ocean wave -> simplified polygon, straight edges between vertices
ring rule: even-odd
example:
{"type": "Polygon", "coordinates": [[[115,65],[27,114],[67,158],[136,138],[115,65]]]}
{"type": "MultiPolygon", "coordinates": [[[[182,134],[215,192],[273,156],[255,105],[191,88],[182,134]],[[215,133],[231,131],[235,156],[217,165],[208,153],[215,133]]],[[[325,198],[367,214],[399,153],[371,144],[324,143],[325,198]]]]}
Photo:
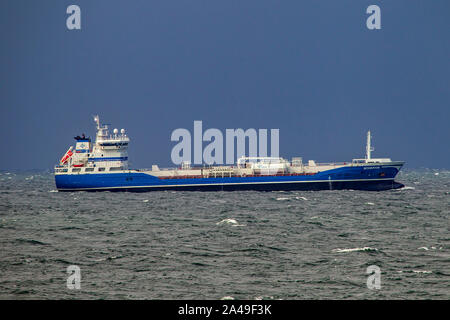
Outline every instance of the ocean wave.
{"type": "Polygon", "coordinates": [[[431,246],[430,248],[423,246],[424,247],[420,247],[416,249],[421,250],[429,251],[430,249],[432,250],[436,250],[436,247],[435,246],[431,246]]]}
{"type": "Polygon", "coordinates": [[[15,240],[18,242],[25,243],[36,245],[48,245],[48,244],[37,240],[31,239],[24,239],[20,238],[15,240]]]}
{"type": "Polygon", "coordinates": [[[237,221],[237,220],[230,218],[226,218],[228,219],[224,219],[219,222],[216,223],[216,225],[231,225],[236,227],[240,226],[244,226],[246,225],[239,224],[237,221]]]}
{"type": "MultiPolygon", "coordinates": [[[[415,187],[409,186],[405,186],[399,189],[396,190],[400,191],[411,190],[415,190],[415,187]]],[[[417,184],[419,184],[418,182],[417,184]]]]}
{"type": "Polygon", "coordinates": [[[95,262],[109,261],[117,259],[123,258],[123,256],[110,256],[106,257],[92,260],[95,262]]]}
{"type": "Polygon", "coordinates": [[[113,260],[122,258],[124,256],[109,256],[111,257],[107,257],[106,260],[113,260]]]}
{"type": "Polygon", "coordinates": [[[255,300],[274,300],[274,297],[272,296],[258,296],[253,299],[255,300]]]}
{"type": "Polygon", "coordinates": [[[67,227],[62,227],[58,229],[60,230],[83,230],[82,228],[74,226],[65,226],[67,227]]]}
{"type": "Polygon", "coordinates": [[[337,248],[338,249],[333,249],[332,252],[340,253],[355,252],[361,251],[374,252],[379,250],[377,248],[365,247],[361,247],[359,248],[347,248],[343,249],[337,248]]]}

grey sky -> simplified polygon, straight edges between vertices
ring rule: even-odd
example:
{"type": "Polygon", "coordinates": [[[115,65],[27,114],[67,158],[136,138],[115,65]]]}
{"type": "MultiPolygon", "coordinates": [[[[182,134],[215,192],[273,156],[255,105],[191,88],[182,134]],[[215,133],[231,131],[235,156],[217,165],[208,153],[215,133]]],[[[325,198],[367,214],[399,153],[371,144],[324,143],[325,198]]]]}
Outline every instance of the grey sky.
{"type": "Polygon", "coordinates": [[[53,167],[73,141],[73,136],[83,133],[94,135],[92,115],[99,114],[102,120],[118,128],[125,128],[131,137],[130,158],[133,167],[149,167],[153,164],[170,165],[170,152],[175,143],[170,141],[171,132],[178,127],[193,130],[193,120],[202,120],[205,128],[257,128],[280,128],[280,155],[287,158],[297,156],[322,162],[341,161],[364,156],[365,134],[371,128],[375,149],[374,156],[405,160],[409,167],[449,168],[450,72],[450,2],[445,0],[423,1],[307,1],[227,0],[153,1],[147,0],[119,1],[3,0],[0,4],[0,106],[0,131],[4,146],[0,163],[0,169],[44,169],[53,167]],[[66,27],[66,7],[74,3],[81,7],[82,30],[69,31],[66,27]],[[382,30],[366,29],[366,8],[372,4],[380,5],[382,30]]]}

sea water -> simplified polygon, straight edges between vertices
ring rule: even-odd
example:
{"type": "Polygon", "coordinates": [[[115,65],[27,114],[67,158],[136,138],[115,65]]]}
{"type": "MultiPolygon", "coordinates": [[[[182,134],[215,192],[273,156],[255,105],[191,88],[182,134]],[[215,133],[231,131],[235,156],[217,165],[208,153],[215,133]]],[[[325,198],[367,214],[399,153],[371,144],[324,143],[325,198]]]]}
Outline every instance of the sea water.
{"type": "Polygon", "coordinates": [[[107,192],[57,192],[52,172],[0,172],[0,298],[9,299],[450,299],[450,171],[422,169],[401,171],[396,180],[407,185],[403,189],[377,192],[345,190],[341,191],[287,192],[151,192],[147,193],[107,192]],[[80,289],[68,289],[68,266],[79,266],[80,289]],[[379,267],[380,289],[369,289],[367,268],[374,265],[379,267]]]}

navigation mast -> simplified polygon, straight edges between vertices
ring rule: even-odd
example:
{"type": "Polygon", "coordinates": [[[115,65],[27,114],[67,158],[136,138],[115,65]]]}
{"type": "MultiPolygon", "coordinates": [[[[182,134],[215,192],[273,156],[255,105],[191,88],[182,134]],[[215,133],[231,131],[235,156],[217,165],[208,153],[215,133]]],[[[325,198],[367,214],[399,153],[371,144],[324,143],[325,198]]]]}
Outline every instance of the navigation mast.
{"type": "Polygon", "coordinates": [[[371,152],[375,150],[373,149],[375,148],[371,147],[371,134],[370,129],[367,134],[367,138],[366,151],[366,160],[370,160],[371,158],[371,152]]]}

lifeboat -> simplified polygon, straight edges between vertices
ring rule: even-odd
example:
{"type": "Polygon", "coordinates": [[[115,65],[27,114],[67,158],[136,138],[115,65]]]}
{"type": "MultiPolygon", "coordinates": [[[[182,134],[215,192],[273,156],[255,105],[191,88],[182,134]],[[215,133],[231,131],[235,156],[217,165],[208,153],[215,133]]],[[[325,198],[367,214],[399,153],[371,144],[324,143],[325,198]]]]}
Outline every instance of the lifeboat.
{"type": "Polygon", "coordinates": [[[61,159],[60,162],[61,166],[62,165],[68,162],[69,158],[73,155],[72,149],[73,151],[73,149],[72,145],[61,159]]]}

